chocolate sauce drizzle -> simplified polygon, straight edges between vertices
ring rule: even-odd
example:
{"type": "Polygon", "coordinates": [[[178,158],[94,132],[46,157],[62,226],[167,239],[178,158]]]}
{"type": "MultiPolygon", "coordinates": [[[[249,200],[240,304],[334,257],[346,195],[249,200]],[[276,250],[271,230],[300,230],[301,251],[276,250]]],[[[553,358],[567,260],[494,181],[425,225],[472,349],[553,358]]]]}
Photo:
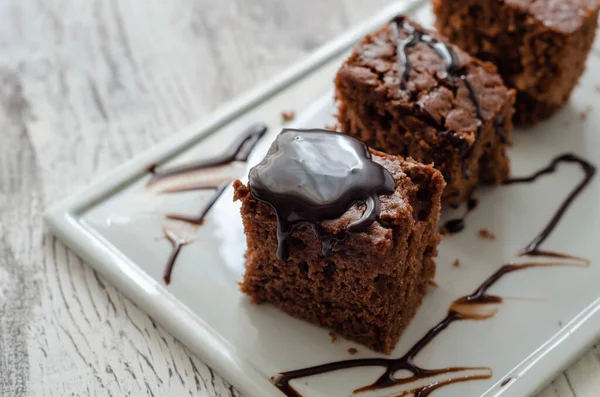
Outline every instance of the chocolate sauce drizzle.
{"type": "Polygon", "coordinates": [[[478,200],[474,198],[470,198],[467,202],[467,207],[462,217],[449,220],[445,222],[442,228],[443,231],[452,234],[457,233],[461,231],[465,228],[465,220],[468,215],[471,211],[475,209],[478,204],[478,200]]]}
{"type": "MultiPolygon", "coordinates": [[[[258,142],[267,131],[267,126],[261,123],[258,123],[251,126],[235,140],[229,148],[222,154],[213,158],[201,160],[200,161],[174,167],[164,170],[157,169],[156,165],[151,166],[149,170],[153,175],[147,185],[151,185],[163,179],[191,172],[228,164],[237,161],[246,162],[252,150],[258,142]]],[[[215,189],[218,187],[212,187],[215,189]]]]}
{"type": "Polygon", "coordinates": [[[163,278],[164,282],[168,285],[170,284],[173,268],[177,258],[183,246],[188,245],[189,241],[182,239],[175,235],[172,231],[164,229],[163,231],[166,239],[171,243],[172,249],[171,253],[168,259],[166,269],[164,273],[163,278]]]}
{"type": "Polygon", "coordinates": [[[472,294],[459,298],[452,303],[445,318],[428,331],[425,335],[412,346],[405,355],[397,359],[377,358],[356,359],[339,361],[302,369],[280,373],[273,380],[274,385],[288,397],[303,397],[289,384],[292,380],[340,370],[358,367],[382,367],[386,370],[373,384],[357,389],[353,393],[388,388],[406,384],[444,374],[451,374],[468,371],[486,371],[483,373],[456,377],[441,381],[433,382],[417,388],[405,391],[402,395],[413,393],[415,397],[427,397],[434,391],[449,384],[491,378],[493,372],[487,367],[452,367],[436,369],[425,369],[415,364],[414,360],[418,354],[453,322],[465,320],[484,320],[494,316],[497,309],[482,311],[485,306],[498,304],[502,303],[502,297],[488,294],[488,290],[504,276],[513,272],[535,267],[551,267],[568,265],[561,263],[550,263],[534,262],[520,264],[509,263],[502,266],[479,286],[472,294]],[[395,373],[402,370],[410,372],[411,376],[398,379],[394,377],[395,373]]]}
{"type": "Polygon", "coordinates": [[[463,81],[468,91],[475,108],[476,117],[479,121],[474,142],[468,147],[463,155],[462,168],[466,179],[471,179],[471,173],[468,168],[468,164],[473,154],[474,148],[477,141],[480,137],[484,127],[485,121],[477,94],[473,86],[467,77],[465,69],[461,64],[458,56],[452,47],[416,27],[403,15],[398,15],[392,20],[391,27],[396,38],[396,50],[398,61],[398,73],[400,76],[400,88],[405,89],[412,68],[412,64],[409,57],[408,49],[415,46],[420,42],[425,44],[434,50],[443,61],[446,73],[443,78],[452,82],[463,81]],[[409,35],[404,39],[400,39],[400,29],[407,31],[409,35]]]}
{"type": "MultiPolygon", "coordinates": [[[[153,174],[148,184],[149,187],[163,180],[192,172],[229,164],[237,161],[246,162],[251,152],[262,137],[267,131],[266,125],[262,124],[255,124],[250,127],[241,134],[224,153],[214,158],[203,160],[193,163],[174,167],[164,170],[158,170],[156,165],[149,166],[149,171],[153,174]]],[[[165,193],[171,193],[195,190],[215,190],[209,200],[197,216],[189,216],[177,214],[168,214],[166,218],[190,223],[197,226],[202,225],[206,216],[232,181],[230,180],[213,186],[193,187],[187,187],[175,189],[171,189],[165,193]]],[[[171,242],[173,249],[167,263],[164,275],[164,280],[166,284],[170,283],[171,276],[177,257],[181,250],[188,242],[177,238],[172,232],[165,231],[165,237],[171,242]]]]}
{"type": "Polygon", "coordinates": [[[591,182],[596,172],[596,167],[583,158],[571,153],[567,153],[554,158],[549,165],[528,176],[507,179],[503,184],[508,185],[522,183],[531,183],[537,180],[541,176],[554,173],[560,163],[571,163],[578,164],[584,172],[584,178],[576,186],[566,198],[554,214],[544,229],[525,247],[519,251],[518,256],[540,256],[587,261],[587,259],[576,257],[570,255],[548,251],[544,251],[540,250],[540,246],[549,236],[554,230],[570,206],[587,185],[591,182]]]}
{"type": "Polygon", "coordinates": [[[395,192],[395,182],[391,174],[381,165],[373,161],[366,145],[355,138],[325,130],[300,130],[284,129],[274,142],[264,160],[249,171],[249,187],[254,198],[267,203],[273,207],[277,216],[278,258],[284,260],[288,258],[287,240],[296,228],[305,223],[309,223],[322,242],[324,256],[332,255],[334,245],[348,235],[327,235],[320,226],[320,222],[340,217],[353,206],[361,202],[365,205],[362,217],[346,226],[347,232],[361,232],[376,220],[380,212],[379,195],[389,195],[395,192]]]}
{"type": "MultiPolygon", "coordinates": [[[[580,263],[545,262],[515,263],[504,264],[471,294],[456,300],[452,303],[445,318],[432,328],[401,357],[397,359],[371,358],[339,361],[278,374],[273,380],[276,387],[289,397],[302,397],[290,384],[292,380],[355,367],[382,367],[386,370],[373,384],[357,389],[355,393],[363,391],[381,389],[405,384],[443,374],[452,374],[469,370],[489,370],[487,374],[477,374],[452,378],[442,381],[431,382],[421,387],[402,392],[401,396],[413,393],[415,397],[427,397],[434,391],[449,384],[480,379],[489,379],[492,375],[491,369],[483,367],[453,367],[438,369],[424,369],[414,364],[414,359],[424,348],[453,322],[464,320],[484,320],[495,315],[496,309],[482,311],[487,305],[502,304],[502,297],[488,294],[488,290],[504,276],[513,272],[536,267],[573,266],[584,266],[590,263],[586,259],[559,253],[540,250],[540,246],[553,231],[569,207],[594,177],[596,168],[587,161],[573,154],[564,154],[552,160],[549,165],[529,176],[509,179],[504,184],[531,183],[541,176],[555,172],[559,163],[563,162],[580,164],[586,176],[569,195],[555,213],[546,227],[534,238],[532,242],[519,252],[519,256],[540,256],[565,259],[574,259],[580,263]],[[398,379],[393,375],[400,370],[411,372],[411,376],[398,379]]],[[[476,201],[469,201],[467,212],[476,205],[476,201]]],[[[505,386],[510,380],[506,380],[501,385],[505,386]]]]}

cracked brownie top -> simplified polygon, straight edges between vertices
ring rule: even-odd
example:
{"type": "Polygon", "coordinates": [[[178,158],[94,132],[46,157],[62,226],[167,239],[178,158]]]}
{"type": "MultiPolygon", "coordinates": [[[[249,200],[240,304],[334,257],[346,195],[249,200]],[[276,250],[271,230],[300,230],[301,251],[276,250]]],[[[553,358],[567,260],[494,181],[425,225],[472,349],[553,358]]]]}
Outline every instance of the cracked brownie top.
{"type": "Polygon", "coordinates": [[[352,55],[339,71],[338,81],[346,85],[353,85],[356,93],[361,92],[366,102],[389,102],[389,112],[408,111],[416,118],[440,131],[451,131],[465,139],[469,145],[474,142],[479,127],[493,119],[513,94],[504,84],[494,65],[473,58],[432,31],[424,28],[414,22],[406,23],[404,19],[396,19],[380,30],[368,36],[357,46],[352,55]]]}

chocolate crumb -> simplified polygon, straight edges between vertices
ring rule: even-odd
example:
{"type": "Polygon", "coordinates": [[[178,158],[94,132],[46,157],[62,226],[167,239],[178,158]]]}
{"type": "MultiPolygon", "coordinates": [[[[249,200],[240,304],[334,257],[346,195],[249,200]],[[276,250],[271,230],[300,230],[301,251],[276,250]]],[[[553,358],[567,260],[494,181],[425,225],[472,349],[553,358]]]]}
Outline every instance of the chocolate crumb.
{"type": "Polygon", "coordinates": [[[480,229],[478,233],[480,237],[492,240],[496,238],[496,236],[492,233],[486,229],[480,229]]]}
{"type": "Polygon", "coordinates": [[[431,286],[435,288],[437,288],[439,286],[434,280],[430,280],[429,279],[428,284],[431,286]]]}
{"type": "Polygon", "coordinates": [[[444,227],[443,227],[439,229],[439,234],[443,236],[447,234],[448,233],[448,229],[444,227]]]}
{"type": "Polygon", "coordinates": [[[594,108],[590,105],[589,105],[587,106],[586,106],[585,110],[579,114],[579,115],[582,120],[586,120],[589,114],[593,109],[594,108]]]}
{"type": "Polygon", "coordinates": [[[563,324],[562,321],[559,321],[558,323],[559,327],[562,327],[563,324]]]}
{"type": "Polygon", "coordinates": [[[460,267],[460,261],[459,259],[455,259],[455,260],[452,264],[452,266],[456,268],[460,267]]]}
{"type": "Polygon", "coordinates": [[[329,335],[331,338],[332,345],[333,344],[335,344],[337,340],[337,336],[335,332],[330,330],[329,335]]]}
{"type": "Polygon", "coordinates": [[[353,348],[349,348],[348,351],[348,353],[352,355],[355,355],[358,351],[357,349],[352,347],[353,348]]]}
{"type": "Polygon", "coordinates": [[[281,114],[282,122],[285,122],[283,123],[289,122],[295,119],[295,112],[293,111],[290,110],[286,111],[282,111],[281,114]]]}
{"type": "Polygon", "coordinates": [[[596,91],[600,93],[600,85],[597,85],[596,87],[596,91]]]}
{"type": "Polygon", "coordinates": [[[339,131],[341,129],[338,124],[333,124],[331,125],[325,125],[324,129],[334,131],[339,131]]]}

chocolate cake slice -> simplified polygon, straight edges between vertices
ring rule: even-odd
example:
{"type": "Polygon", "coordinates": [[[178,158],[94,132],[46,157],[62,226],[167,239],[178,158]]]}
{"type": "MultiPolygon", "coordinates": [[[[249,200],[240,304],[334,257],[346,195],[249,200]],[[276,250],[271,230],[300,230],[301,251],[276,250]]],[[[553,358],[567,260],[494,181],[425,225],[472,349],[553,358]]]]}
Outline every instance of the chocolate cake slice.
{"type": "Polygon", "coordinates": [[[369,149],[361,142],[349,136],[322,130],[284,130],[273,144],[265,159],[250,171],[248,186],[239,181],[234,182],[235,199],[242,202],[241,213],[247,238],[246,269],[241,288],[255,303],[270,302],[291,315],[331,329],[343,336],[389,354],[415,314],[435,272],[434,259],[440,238],[436,231],[441,205],[441,197],[445,184],[441,173],[430,166],[369,149]]]}
{"type": "Polygon", "coordinates": [[[532,124],[549,117],[568,101],[572,91],[584,71],[586,60],[595,37],[600,6],[600,0],[540,0],[534,1],[512,0],[433,0],[437,29],[470,54],[496,64],[506,84],[518,90],[515,120],[521,124],[532,124]]]}
{"type": "Polygon", "coordinates": [[[338,118],[343,133],[359,138],[371,147],[388,153],[409,157],[426,164],[432,164],[441,171],[447,184],[442,203],[455,205],[469,198],[475,186],[481,183],[500,184],[509,174],[509,160],[506,153],[512,127],[514,91],[507,88],[493,65],[475,59],[433,31],[424,28],[403,16],[398,16],[382,29],[364,38],[340,69],[336,78],[336,94],[339,104],[338,118]]]}

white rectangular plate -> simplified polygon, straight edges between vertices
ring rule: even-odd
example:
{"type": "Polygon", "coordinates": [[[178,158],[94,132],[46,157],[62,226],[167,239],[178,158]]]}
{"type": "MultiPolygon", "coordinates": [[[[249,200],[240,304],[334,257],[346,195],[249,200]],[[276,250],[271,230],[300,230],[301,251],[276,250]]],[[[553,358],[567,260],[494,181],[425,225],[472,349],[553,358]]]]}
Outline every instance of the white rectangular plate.
{"type": "MultiPolygon", "coordinates": [[[[200,228],[164,218],[166,213],[197,213],[211,192],[192,192],[164,195],[146,186],[150,164],[165,166],[211,157],[225,150],[240,133],[253,122],[266,122],[270,130],[253,152],[248,165],[260,159],[279,130],[280,110],[292,108],[300,111],[294,127],[321,127],[333,121],[332,79],[341,62],[356,41],[400,12],[408,12],[427,26],[434,20],[428,7],[417,1],[396,4],[322,49],[284,75],[222,110],[209,120],[194,126],[124,165],[102,181],[51,209],[46,216],[51,230],[81,256],[248,397],[281,396],[269,379],[279,372],[344,359],[382,356],[341,338],[333,345],[328,331],[290,317],[268,305],[253,306],[237,289],[244,269],[245,242],[237,203],[232,203],[232,190],[225,191],[200,228]],[[161,277],[172,247],[162,234],[165,228],[190,241],[178,257],[171,284],[166,286],[161,277]],[[349,356],[349,347],[358,348],[358,354],[349,356]]],[[[599,331],[600,229],[600,182],[594,181],[577,200],[543,248],[588,257],[592,264],[586,268],[560,267],[530,269],[505,276],[490,292],[506,298],[494,317],[485,321],[464,321],[453,324],[418,356],[417,363],[429,369],[450,366],[485,366],[494,370],[491,379],[453,384],[432,394],[436,396],[523,396],[534,392],[593,342],[599,331]]],[[[399,357],[445,315],[452,300],[469,293],[504,263],[516,260],[516,252],[531,240],[582,176],[579,167],[564,164],[559,171],[532,184],[480,189],[476,194],[481,204],[468,219],[466,231],[443,240],[437,262],[437,289],[432,287],[413,321],[402,337],[391,357],[399,357]],[[481,239],[476,232],[485,227],[497,236],[494,241],[481,239]],[[460,259],[460,268],[451,266],[456,258],[460,259]]],[[[514,175],[528,175],[562,152],[574,152],[594,162],[600,153],[600,114],[587,108],[600,99],[596,88],[600,83],[600,56],[596,48],[589,59],[588,70],[571,101],[555,118],[528,131],[514,131],[514,145],[510,152],[514,175]]],[[[372,383],[383,370],[378,368],[357,368],[293,381],[293,385],[306,397],[350,396],[355,388],[372,383]]],[[[247,174],[246,164],[235,164],[225,172],[239,178],[247,174]]],[[[388,395],[394,390],[385,390],[373,395],[388,395]]]]}

